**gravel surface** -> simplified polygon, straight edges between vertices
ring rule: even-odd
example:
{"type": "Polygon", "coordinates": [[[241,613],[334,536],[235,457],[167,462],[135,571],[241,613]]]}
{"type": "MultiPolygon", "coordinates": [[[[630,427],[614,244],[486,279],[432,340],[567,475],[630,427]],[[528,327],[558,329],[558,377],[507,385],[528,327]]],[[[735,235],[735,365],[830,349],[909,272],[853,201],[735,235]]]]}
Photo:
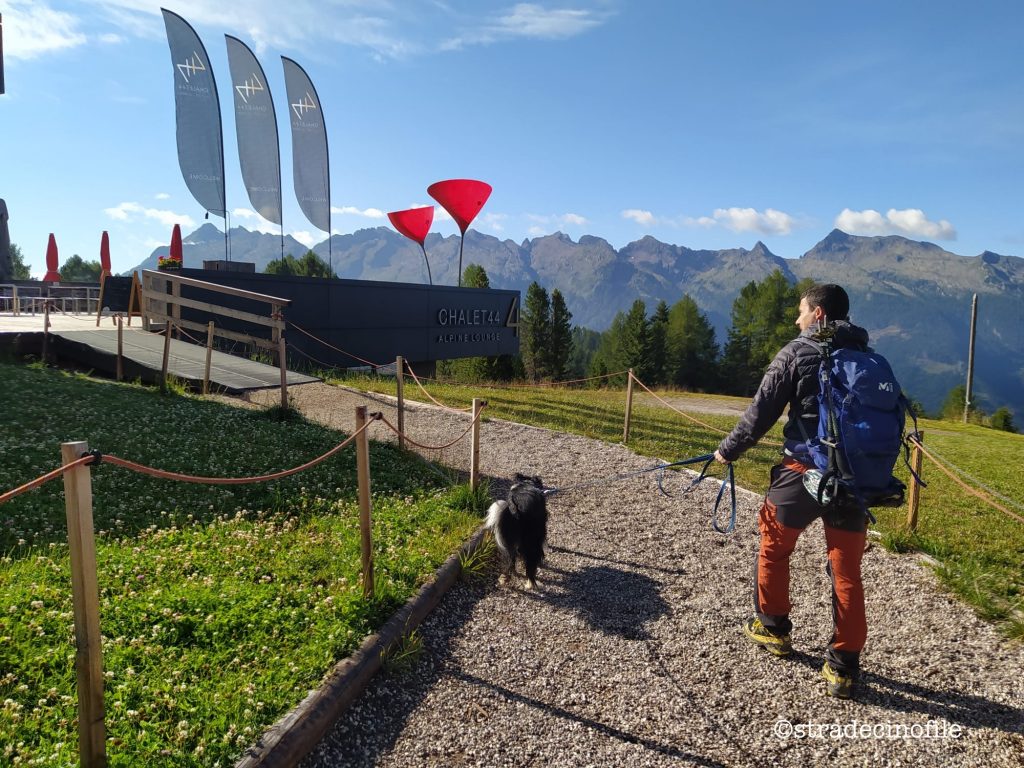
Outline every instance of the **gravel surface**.
{"type": "MultiPolygon", "coordinates": [[[[863,557],[869,628],[859,701],[846,702],[825,698],[819,670],[832,625],[821,523],[806,531],[791,564],[795,653],[785,660],[773,657],[744,640],[739,624],[751,614],[751,568],[757,547],[756,518],[759,496],[740,492],[737,531],[729,537],[713,533],[709,519],[718,483],[708,482],[686,497],[661,497],[651,475],[552,496],[548,554],[537,593],[497,584],[494,574],[459,583],[421,627],[425,651],[410,672],[381,673],[302,766],[592,766],[747,765],[1024,766],[1024,646],[1005,641],[966,606],[940,591],[933,576],[912,557],[892,555],[875,544],[863,557]]],[[[548,485],[566,486],[648,466],[653,462],[623,447],[507,422],[487,421],[481,433],[482,472],[499,479],[518,471],[540,474],[548,485]]],[[[388,400],[314,383],[291,389],[299,406],[310,418],[351,429],[353,406],[364,403],[394,419],[388,400]]],[[[407,432],[422,443],[439,444],[465,430],[469,417],[419,405],[407,413],[407,432]]],[[[467,440],[439,456],[448,465],[467,466],[467,440]]],[[[382,438],[386,428],[375,424],[370,437],[382,438]]],[[[665,486],[679,490],[681,477],[665,486]]]]}

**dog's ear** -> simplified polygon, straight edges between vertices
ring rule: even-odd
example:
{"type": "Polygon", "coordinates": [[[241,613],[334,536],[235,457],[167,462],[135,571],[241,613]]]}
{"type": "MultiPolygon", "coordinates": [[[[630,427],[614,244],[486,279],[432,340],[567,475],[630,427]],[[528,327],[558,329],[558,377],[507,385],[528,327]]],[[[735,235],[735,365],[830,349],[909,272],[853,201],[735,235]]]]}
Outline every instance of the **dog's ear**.
{"type": "Polygon", "coordinates": [[[532,476],[529,480],[535,487],[542,490],[543,488],[543,483],[542,479],[538,476],[532,476]]]}
{"type": "Polygon", "coordinates": [[[533,478],[529,476],[516,472],[514,475],[514,480],[516,483],[529,482],[533,482],[533,478]]]}

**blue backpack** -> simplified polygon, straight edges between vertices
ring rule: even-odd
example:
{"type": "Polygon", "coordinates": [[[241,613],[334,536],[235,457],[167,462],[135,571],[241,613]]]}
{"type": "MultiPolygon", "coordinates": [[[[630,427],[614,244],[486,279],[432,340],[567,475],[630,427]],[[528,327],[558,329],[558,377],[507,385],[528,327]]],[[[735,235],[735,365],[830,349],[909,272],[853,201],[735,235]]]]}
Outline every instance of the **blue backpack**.
{"type": "Polygon", "coordinates": [[[830,337],[820,342],[800,336],[801,341],[816,348],[823,356],[819,372],[819,423],[817,436],[805,436],[805,443],[817,469],[806,472],[804,485],[822,506],[835,505],[858,508],[874,523],[869,507],[899,507],[904,501],[905,485],[892,474],[901,451],[906,453],[905,416],[909,412],[916,426],[916,418],[887,360],[875,352],[844,348],[832,349],[830,337]]]}

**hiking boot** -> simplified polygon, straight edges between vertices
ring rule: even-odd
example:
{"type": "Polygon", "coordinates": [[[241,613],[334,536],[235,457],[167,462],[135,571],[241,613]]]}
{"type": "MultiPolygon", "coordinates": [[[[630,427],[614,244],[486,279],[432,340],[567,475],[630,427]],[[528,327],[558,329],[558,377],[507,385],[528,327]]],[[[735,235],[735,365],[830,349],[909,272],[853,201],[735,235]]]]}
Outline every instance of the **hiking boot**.
{"type": "Polygon", "coordinates": [[[823,666],[822,671],[822,675],[826,682],[826,695],[842,699],[851,699],[853,695],[855,681],[853,676],[847,675],[843,673],[826,661],[823,666]]]}
{"type": "Polygon", "coordinates": [[[792,650],[790,634],[775,635],[763,625],[759,618],[754,617],[746,621],[743,626],[743,632],[745,636],[755,643],[761,646],[774,655],[779,656],[787,656],[792,650]]]}

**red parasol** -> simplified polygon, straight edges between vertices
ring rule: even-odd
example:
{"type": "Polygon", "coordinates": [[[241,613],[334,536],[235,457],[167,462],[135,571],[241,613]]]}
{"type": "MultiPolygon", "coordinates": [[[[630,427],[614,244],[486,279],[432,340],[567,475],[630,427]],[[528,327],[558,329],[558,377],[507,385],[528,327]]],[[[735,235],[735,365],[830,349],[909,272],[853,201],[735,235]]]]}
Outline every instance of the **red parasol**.
{"type": "Polygon", "coordinates": [[[397,231],[406,237],[420,244],[424,257],[427,269],[429,282],[432,286],[432,278],[424,242],[432,223],[434,212],[433,206],[426,206],[387,213],[389,219],[397,231]]]}
{"type": "Polygon", "coordinates": [[[465,233],[470,224],[486,202],[492,190],[492,186],[482,181],[467,179],[452,179],[434,183],[428,187],[428,194],[440,203],[456,222],[461,232],[459,263],[459,284],[461,287],[462,269],[462,252],[465,233]]]}
{"type": "Polygon", "coordinates": [[[54,235],[50,232],[46,255],[46,261],[47,271],[43,282],[60,282],[60,276],[58,270],[58,250],[54,235]]]}
{"type": "Polygon", "coordinates": [[[169,258],[180,263],[183,263],[183,256],[180,224],[175,224],[172,231],[172,236],[169,248],[169,258]]]}
{"type": "Polygon", "coordinates": [[[103,231],[101,238],[100,252],[101,274],[101,279],[111,274],[110,252],[108,231],[103,231]]]}

